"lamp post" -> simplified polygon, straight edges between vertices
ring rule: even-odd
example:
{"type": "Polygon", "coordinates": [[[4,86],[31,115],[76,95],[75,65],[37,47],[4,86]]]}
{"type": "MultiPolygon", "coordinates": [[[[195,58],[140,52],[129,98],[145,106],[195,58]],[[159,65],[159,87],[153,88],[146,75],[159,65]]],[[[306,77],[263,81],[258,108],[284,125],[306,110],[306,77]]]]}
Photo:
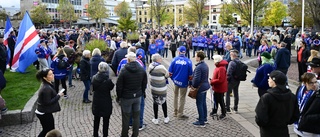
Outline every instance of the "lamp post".
{"type": "Polygon", "coordinates": [[[254,2],[253,4],[254,0],[251,0],[251,19],[250,32],[251,36],[253,36],[253,23],[254,21],[253,14],[254,2]]]}
{"type": "Polygon", "coordinates": [[[302,23],[301,26],[302,24],[301,30],[302,28],[301,32],[303,32],[301,34],[305,33],[304,32],[304,23],[305,9],[305,0],[302,0],[302,23]]]}

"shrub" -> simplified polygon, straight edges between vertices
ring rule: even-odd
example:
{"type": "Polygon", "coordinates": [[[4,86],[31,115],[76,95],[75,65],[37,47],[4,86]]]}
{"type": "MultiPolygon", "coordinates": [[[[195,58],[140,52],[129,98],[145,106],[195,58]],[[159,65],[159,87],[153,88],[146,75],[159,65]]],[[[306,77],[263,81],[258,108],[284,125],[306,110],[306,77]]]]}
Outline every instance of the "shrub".
{"type": "Polygon", "coordinates": [[[90,50],[92,54],[92,51],[96,48],[100,49],[101,53],[103,51],[109,50],[109,47],[108,47],[106,42],[102,40],[99,40],[96,39],[92,40],[88,43],[85,45],[85,49],[88,50],[90,50]]]}

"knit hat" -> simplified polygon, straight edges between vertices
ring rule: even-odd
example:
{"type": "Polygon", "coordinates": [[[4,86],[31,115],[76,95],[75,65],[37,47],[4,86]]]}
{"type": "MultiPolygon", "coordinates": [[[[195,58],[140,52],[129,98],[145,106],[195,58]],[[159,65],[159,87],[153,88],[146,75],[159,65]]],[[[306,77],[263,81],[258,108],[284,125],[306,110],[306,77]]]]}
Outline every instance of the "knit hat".
{"type": "Polygon", "coordinates": [[[264,58],[271,59],[272,58],[270,54],[267,52],[263,52],[261,55],[261,57],[266,57],[264,58]]]}
{"type": "Polygon", "coordinates": [[[273,71],[269,74],[267,75],[276,83],[276,87],[280,88],[282,91],[283,89],[283,91],[288,89],[286,85],[287,80],[287,76],[282,72],[278,70],[275,70],[273,71]]]}

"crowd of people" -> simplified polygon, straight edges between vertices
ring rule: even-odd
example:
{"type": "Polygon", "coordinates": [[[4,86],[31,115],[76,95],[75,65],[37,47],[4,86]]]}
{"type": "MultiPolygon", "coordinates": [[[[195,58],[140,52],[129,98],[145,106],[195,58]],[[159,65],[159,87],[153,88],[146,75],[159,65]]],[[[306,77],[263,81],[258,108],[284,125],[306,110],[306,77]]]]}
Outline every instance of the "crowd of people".
{"type": "MultiPolygon", "coordinates": [[[[75,32],[71,31],[66,33],[62,31],[55,32],[40,30],[39,35],[41,39],[38,47],[35,51],[39,58],[34,64],[39,70],[36,77],[42,83],[39,92],[36,113],[43,128],[38,137],[44,137],[49,131],[54,129],[54,119],[52,113],[60,111],[59,101],[60,97],[69,98],[66,88],[73,88],[72,79],[78,74],[84,86],[83,103],[92,103],[92,110],[94,117],[94,137],[98,136],[100,119],[103,118],[103,136],[108,136],[109,120],[112,113],[112,105],[111,90],[115,87],[117,96],[116,101],[121,105],[122,121],[122,127],[121,136],[126,137],[131,126],[133,130],[132,136],[139,136],[139,130],[143,130],[146,125],[143,118],[147,86],[150,86],[153,102],[154,117],[151,122],[159,125],[158,106],[162,106],[165,124],[169,123],[170,119],[166,102],[169,77],[174,84],[173,116],[180,120],[184,120],[189,118],[184,112],[184,107],[189,86],[197,88],[196,102],[198,117],[192,124],[198,127],[205,127],[208,120],[206,99],[207,91],[211,88],[212,104],[211,116],[217,115],[219,104],[221,108],[221,113],[218,118],[223,120],[230,111],[238,112],[239,92],[239,84],[244,80],[239,78],[238,71],[243,64],[240,59],[246,56],[250,58],[255,56],[259,64],[254,77],[251,81],[258,90],[259,100],[256,110],[256,121],[260,128],[261,136],[288,136],[288,130],[287,125],[295,122],[295,131],[299,136],[320,135],[318,128],[307,128],[317,123],[313,123],[320,114],[317,109],[319,86],[316,80],[320,72],[320,58],[317,57],[320,43],[318,35],[300,34],[296,27],[291,32],[287,31],[281,32],[276,30],[269,40],[264,33],[258,31],[252,34],[248,32],[240,33],[230,31],[194,30],[185,28],[176,30],[171,29],[165,30],[145,29],[134,32],[118,31],[106,29],[100,32],[92,29],[82,29],[75,32]],[[299,70],[299,80],[302,84],[297,90],[296,96],[289,90],[286,76],[290,65],[292,55],[291,46],[294,42],[299,70]],[[103,40],[108,48],[112,50],[111,55],[112,59],[108,61],[102,54],[100,49],[88,50],[85,46],[93,39],[103,40]],[[168,69],[161,64],[163,58],[168,58],[168,50],[172,51],[172,60],[168,69]],[[215,67],[212,77],[209,79],[209,69],[206,60],[213,60],[215,67]],[[139,33],[139,40],[135,42],[125,39],[133,33],[139,33]],[[110,78],[110,73],[114,73],[117,78],[116,84],[110,78]],[[234,106],[230,108],[230,98],[232,94],[234,98],[234,106]],[[190,58],[194,58],[196,62],[194,70],[190,58]],[[89,91],[93,96],[93,101],[89,100],[89,91]],[[65,82],[68,78],[68,87],[65,82]],[[61,83],[63,90],[59,89],[61,83]],[[76,64],[77,68],[73,68],[76,64]]],[[[0,38],[1,70],[3,74],[6,70],[6,50],[0,38]]],[[[8,37],[15,42],[15,34],[13,30],[8,37]]],[[[8,43],[8,47],[11,49],[13,43],[8,43]]],[[[8,61],[9,70],[12,64],[8,61]]]]}

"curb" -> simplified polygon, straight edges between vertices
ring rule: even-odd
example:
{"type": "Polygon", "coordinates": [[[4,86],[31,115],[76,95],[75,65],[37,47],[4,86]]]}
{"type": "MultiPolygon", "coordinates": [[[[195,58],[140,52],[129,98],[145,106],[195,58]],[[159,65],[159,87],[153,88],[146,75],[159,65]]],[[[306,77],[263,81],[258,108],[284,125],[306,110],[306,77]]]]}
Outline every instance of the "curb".
{"type": "Polygon", "coordinates": [[[32,97],[31,97],[22,110],[11,110],[6,113],[2,115],[2,118],[0,123],[0,127],[15,125],[28,123],[32,122],[35,114],[36,104],[36,103],[38,96],[38,90],[37,90],[32,97]]]}

